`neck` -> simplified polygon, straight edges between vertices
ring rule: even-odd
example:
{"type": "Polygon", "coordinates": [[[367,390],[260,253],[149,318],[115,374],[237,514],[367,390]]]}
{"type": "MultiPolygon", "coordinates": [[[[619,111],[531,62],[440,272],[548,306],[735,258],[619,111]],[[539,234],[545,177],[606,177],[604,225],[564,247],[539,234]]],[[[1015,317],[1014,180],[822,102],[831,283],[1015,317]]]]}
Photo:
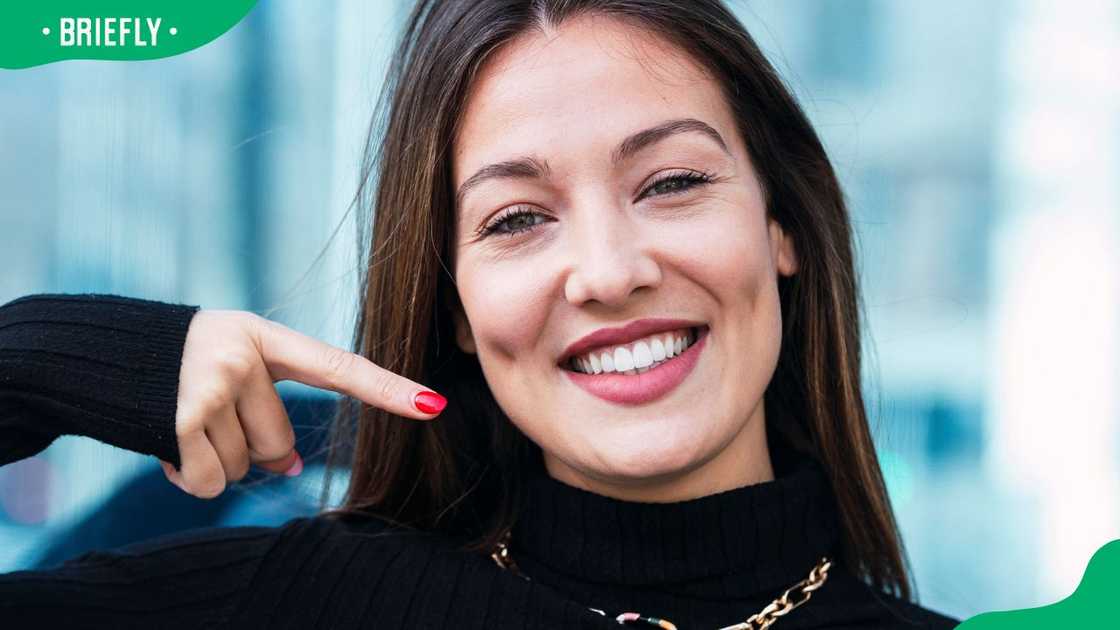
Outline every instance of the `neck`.
{"type": "Polygon", "coordinates": [[[747,421],[727,445],[715,454],[688,467],[640,477],[607,474],[575,468],[546,452],[543,456],[545,468],[550,476],[569,485],[601,495],[627,501],[654,503],[677,502],[710,495],[732,489],[774,480],[775,476],[767,443],[764,404],[761,400],[747,421]]]}
{"type": "MultiPolygon", "coordinates": [[[[795,451],[787,441],[773,434],[768,444],[776,479],[678,502],[636,501],[620,500],[566,484],[537,467],[527,474],[517,518],[510,536],[510,552],[521,571],[534,580],[571,592],[593,588],[605,605],[613,592],[629,602],[622,592],[633,587],[651,587],[648,596],[657,599],[657,592],[696,597],[706,601],[723,600],[733,608],[742,609],[742,596],[772,599],[775,593],[801,579],[821,556],[834,556],[840,533],[831,487],[823,468],[808,454],[795,451]]],[[[730,618],[735,611],[728,608],[720,614],[730,618]]],[[[658,609],[664,603],[640,608],[658,609]]],[[[671,609],[676,615],[684,617],[679,609],[671,609]]]]}

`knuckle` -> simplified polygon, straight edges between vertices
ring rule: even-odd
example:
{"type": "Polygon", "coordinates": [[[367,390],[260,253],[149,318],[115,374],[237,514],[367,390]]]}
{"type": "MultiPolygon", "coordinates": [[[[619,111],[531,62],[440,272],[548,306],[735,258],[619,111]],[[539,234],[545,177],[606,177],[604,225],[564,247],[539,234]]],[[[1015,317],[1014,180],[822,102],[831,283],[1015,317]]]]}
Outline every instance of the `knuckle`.
{"type": "Polygon", "coordinates": [[[290,446],[286,448],[279,443],[273,443],[265,446],[256,450],[259,460],[263,462],[272,462],[280,459],[284,457],[292,450],[290,446]]]}
{"type": "Polygon", "coordinates": [[[249,337],[254,343],[259,350],[262,331],[273,323],[270,320],[256,313],[248,311],[238,311],[240,329],[247,332],[249,337]]]}
{"type": "Polygon", "coordinates": [[[289,427],[288,431],[279,435],[275,436],[275,439],[270,439],[265,443],[260,445],[255,449],[259,457],[263,461],[272,461],[280,459],[286,456],[294,449],[295,443],[294,431],[289,427]]]}
{"type": "Polygon", "coordinates": [[[251,373],[254,367],[254,362],[251,356],[244,352],[230,349],[220,353],[215,359],[218,370],[230,378],[238,380],[243,379],[251,373]]]}
{"type": "Polygon", "coordinates": [[[345,381],[347,374],[353,370],[354,366],[354,355],[348,352],[338,348],[331,348],[326,353],[324,358],[325,374],[329,385],[333,388],[339,388],[345,381]]]}
{"type": "Polygon", "coordinates": [[[194,402],[197,407],[197,415],[208,416],[215,413],[223,407],[234,402],[233,390],[229,383],[220,379],[211,379],[206,383],[200,386],[196,393],[194,402]]]}
{"type": "Polygon", "coordinates": [[[238,460],[233,469],[229,479],[231,481],[240,481],[248,475],[250,468],[250,462],[248,456],[238,458],[238,460]]]}
{"type": "Polygon", "coordinates": [[[182,438],[205,431],[205,415],[186,409],[181,409],[177,416],[175,424],[175,432],[178,438],[182,438]]]}
{"type": "Polygon", "coordinates": [[[392,374],[386,371],[381,371],[375,379],[374,387],[377,394],[381,400],[387,402],[395,398],[397,390],[397,384],[396,380],[392,374]]]}
{"type": "Polygon", "coordinates": [[[213,475],[209,475],[203,480],[196,484],[192,489],[192,494],[201,498],[213,498],[219,495],[225,490],[226,482],[224,472],[219,476],[213,475]]]}
{"type": "Polygon", "coordinates": [[[254,326],[265,324],[269,321],[264,317],[252,311],[236,311],[235,313],[243,325],[254,326]]]}

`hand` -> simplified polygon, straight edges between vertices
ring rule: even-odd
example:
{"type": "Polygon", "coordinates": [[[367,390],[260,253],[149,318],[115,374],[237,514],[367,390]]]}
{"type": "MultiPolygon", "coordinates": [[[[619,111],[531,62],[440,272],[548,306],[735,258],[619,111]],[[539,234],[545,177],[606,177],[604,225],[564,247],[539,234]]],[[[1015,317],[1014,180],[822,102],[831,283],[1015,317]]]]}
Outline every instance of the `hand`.
{"type": "Polygon", "coordinates": [[[161,459],[165,476],[184,491],[199,498],[213,498],[224,492],[227,482],[239,480],[247,474],[251,463],[270,471],[294,476],[302,470],[302,460],[296,451],[294,431],[274,383],[283,380],[293,380],[346,395],[398,415],[420,420],[434,419],[447,401],[427,388],[379,366],[361,356],[333,346],[247,311],[202,309],[193,316],[185,340],[179,380],[175,426],[181,461],[180,471],[161,459]],[[429,393],[418,402],[414,402],[417,393],[429,393]]]}

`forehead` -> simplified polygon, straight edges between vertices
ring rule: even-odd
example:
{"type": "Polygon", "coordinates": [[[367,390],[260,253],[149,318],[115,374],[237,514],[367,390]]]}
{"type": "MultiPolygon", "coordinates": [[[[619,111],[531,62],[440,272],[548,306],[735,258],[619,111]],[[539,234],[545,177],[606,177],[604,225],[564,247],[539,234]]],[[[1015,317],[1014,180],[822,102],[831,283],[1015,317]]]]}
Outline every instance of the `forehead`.
{"type": "Polygon", "coordinates": [[[673,118],[696,118],[712,125],[728,140],[733,132],[730,115],[718,86],[706,69],[683,51],[655,35],[612,18],[591,15],[570,20],[557,30],[527,33],[506,44],[484,63],[468,94],[453,151],[453,178],[456,186],[481,166],[517,156],[532,155],[548,161],[555,168],[590,166],[586,160],[593,155],[596,166],[606,165],[613,145],[630,133],[673,118]],[[575,157],[579,164],[565,161],[565,156],[575,157]]]}

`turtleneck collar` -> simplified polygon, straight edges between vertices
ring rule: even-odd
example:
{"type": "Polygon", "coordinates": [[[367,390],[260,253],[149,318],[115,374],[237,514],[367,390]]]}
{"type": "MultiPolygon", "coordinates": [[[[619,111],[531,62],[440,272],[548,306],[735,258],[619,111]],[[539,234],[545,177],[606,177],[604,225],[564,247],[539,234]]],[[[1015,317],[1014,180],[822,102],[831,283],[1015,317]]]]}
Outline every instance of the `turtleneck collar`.
{"type": "Polygon", "coordinates": [[[636,587],[673,585],[675,592],[704,596],[733,592],[740,597],[784,587],[803,578],[823,554],[834,558],[838,541],[837,514],[827,479],[820,465],[806,456],[773,452],[776,479],[680,502],[654,503],[625,501],[586,491],[555,479],[538,469],[527,482],[524,505],[512,533],[511,552],[525,574],[537,574],[548,582],[582,582],[636,587]]]}

